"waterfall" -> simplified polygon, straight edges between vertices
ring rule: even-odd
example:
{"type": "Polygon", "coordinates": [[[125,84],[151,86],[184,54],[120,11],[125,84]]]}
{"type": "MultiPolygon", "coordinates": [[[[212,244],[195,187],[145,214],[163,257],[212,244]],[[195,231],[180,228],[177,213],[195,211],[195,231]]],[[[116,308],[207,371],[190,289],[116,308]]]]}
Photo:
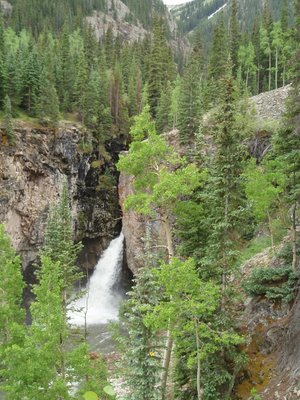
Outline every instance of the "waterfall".
{"type": "Polygon", "coordinates": [[[118,315],[119,305],[122,297],[115,286],[121,273],[123,258],[123,247],[124,237],[122,232],[119,237],[111,241],[110,245],[105,251],[95,267],[95,270],[88,283],[85,295],[72,303],[69,312],[70,323],[74,325],[83,326],[86,320],[87,325],[95,325],[104,324],[110,320],[117,319],[118,315]]]}

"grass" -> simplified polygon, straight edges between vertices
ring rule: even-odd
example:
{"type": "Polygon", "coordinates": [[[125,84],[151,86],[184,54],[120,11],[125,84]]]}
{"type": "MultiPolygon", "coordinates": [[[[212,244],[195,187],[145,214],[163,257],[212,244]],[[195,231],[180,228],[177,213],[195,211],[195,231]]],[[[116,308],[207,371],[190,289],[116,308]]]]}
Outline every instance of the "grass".
{"type": "Polygon", "coordinates": [[[240,265],[244,264],[247,261],[256,255],[260,253],[266,249],[271,246],[271,240],[269,235],[263,234],[261,235],[256,237],[251,240],[248,244],[241,252],[238,261],[240,265]]]}
{"type": "MultiPolygon", "coordinates": [[[[241,249],[240,254],[238,261],[238,264],[241,265],[256,255],[262,252],[267,248],[271,247],[271,240],[267,224],[260,226],[258,231],[261,232],[257,235],[241,249]]],[[[272,222],[272,228],[274,237],[274,241],[275,245],[279,245],[287,233],[287,226],[286,222],[281,218],[275,218],[272,222]]]]}

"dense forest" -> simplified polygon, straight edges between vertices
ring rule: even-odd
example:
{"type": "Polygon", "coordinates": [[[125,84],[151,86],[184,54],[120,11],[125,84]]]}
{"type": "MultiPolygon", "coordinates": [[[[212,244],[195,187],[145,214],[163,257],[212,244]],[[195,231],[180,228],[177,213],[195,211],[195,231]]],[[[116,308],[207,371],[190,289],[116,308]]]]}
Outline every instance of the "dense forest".
{"type": "MultiPolygon", "coordinates": [[[[300,137],[299,132],[300,48],[300,1],[295,0],[291,16],[288,2],[282,2],[280,15],[273,15],[267,1],[261,15],[255,18],[250,30],[241,25],[239,3],[231,0],[228,18],[219,12],[209,48],[205,52],[200,29],[194,32],[190,53],[180,74],[168,38],[168,28],[163,16],[165,8],[160,1],[144,2],[124,1],[151,34],[133,44],[126,43],[109,28],[99,42],[92,29],[83,19],[95,9],[106,10],[104,0],[25,1],[13,0],[13,14],[0,20],[0,90],[2,129],[1,146],[15,148],[14,126],[19,120],[58,129],[61,122],[74,121],[83,127],[81,147],[87,152],[105,146],[114,138],[125,138],[129,152],[120,156],[117,170],[133,177],[134,193],[126,199],[126,208],[144,216],[149,222],[144,238],[143,265],[120,312],[120,320],[113,328],[120,358],[118,369],[111,372],[121,376],[132,400],[182,399],[214,400],[239,399],[236,387],[249,360],[245,351],[246,337],[239,327],[241,293],[240,284],[240,267],[245,260],[267,248],[282,261],[280,268],[256,268],[243,284],[243,292],[253,297],[263,295],[271,301],[291,304],[295,298],[299,272],[300,137]],[[257,126],[249,96],[288,85],[290,89],[286,111],[281,121],[269,126],[257,126]],[[272,130],[270,150],[259,160],[251,158],[248,145],[258,131],[272,130]],[[151,230],[151,220],[160,223],[166,239],[163,245],[156,243],[151,230]],[[172,130],[178,133],[177,147],[169,144],[167,132],[172,130]],[[284,240],[279,254],[276,246],[284,240]]],[[[82,278],[75,263],[82,244],[74,244],[68,189],[65,184],[59,203],[51,207],[33,293],[35,298],[30,307],[31,325],[24,325],[25,310],[22,304],[23,281],[19,256],[14,251],[4,228],[0,225],[0,387],[8,400],[101,399],[114,398],[115,394],[108,383],[109,373],[102,357],[91,358],[85,332],[79,332],[69,325],[68,312],[75,282],[82,278]]],[[[261,399],[254,385],[249,395],[252,400],[261,399]]]]}

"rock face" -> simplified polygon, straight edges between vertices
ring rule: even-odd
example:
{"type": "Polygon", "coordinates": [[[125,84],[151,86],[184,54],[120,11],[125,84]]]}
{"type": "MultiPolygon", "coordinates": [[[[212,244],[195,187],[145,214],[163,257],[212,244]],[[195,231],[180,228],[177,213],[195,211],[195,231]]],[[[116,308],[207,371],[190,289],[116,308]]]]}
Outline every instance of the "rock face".
{"type": "Polygon", "coordinates": [[[148,33],[138,21],[135,25],[126,21],[126,17],[131,14],[130,10],[124,3],[119,0],[116,0],[113,8],[111,0],[107,0],[107,12],[94,12],[94,16],[87,17],[87,20],[93,28],[95,32],[98,39],[101,39],[108,29],[111,28],[114,36],[122,35],[120,36],[129,42],[134,42],[143,39],[148,33]]]}
{"type": "MultiPolygon", "coordinates": [[[[106,8],[105,12],[95,11],[93,15],[88,17],[87,18],[88,23],[92,26],[99,41],[104,36],[109,28],[111,29],[114,37],[120,36],[124,40],[127,42],[133,43],[143,39],[150,34],[150,31],[144,28],[142,24],[131,11],[127,5],[120,0],[106,0],[106,8]]],[[[186,56],[188,55],[191,49],[190,43],[186,37],[182,35],[175,20],[170,13],[166,10],[164,17],[167,23],[171,35],[170,36],[169,42],[175,54],[177,54],[179,49],[186,56]]]]}
{"type": "MultiPolygon", "coordinates": [[[[269,301],[265,296],[257,296],[253,298],[245,298],[242,316],[240,322],[240,328],[247,338],[245,350],[250,360],[236,390],[237,395],[242,399],[250,400],[250,392],[253,387],[257,390],[262,400],[295,400],[300,398],[299,386],[300,378],[300,305],[300,298],[299,293],[294,302],[289,303],[269,301]]],[[[286,260],[280,254],[289,242],[289,235],[273,250],[269,248],[253,257],[242,266],[241,273],[241,281],[251,275],[253,268],[274,268],[286,266],[286,260]]]]}
{"type": "Polygon", "coordinates": [[[9,16],[11,14],[13,6],[12,8],[12,6],[8,1],[4,0],[0,0],[0,7],[2,12],[4,16],[9,16]]]}
{"type": "MultiPolygon", "coordinates": [[[[148,231],[150,235],[150,239],[156,245],[160,246],[165,244],[165,236],[162,227],[158,221],[149,220],[148,216],[143,216],[138,214],[133,211],[127,210],[125,208],[125,199],[130,195],[134,193],[132,185],[132,177],[129,177],[122,173],[121,172],[119,180],[119,201],[123,216],[123,233],[125,238],[127,266],[133,274],[136,275],[141,267],[144,265],[145,239],[148,231]]],[[[159,247],[154,248],[150,250],[153,255],[158,252],[159,247]]]]}
{"type": "Polygon", "coordinates": [[[45,223],[50,205],[57,200],[63,184],[67,182],[70,194],[76,241],[82,240],[84,247],[80,260],[80,265],[84,268],[92,268],[112,237],[116,236],[120,229],[120,217],[117,192],[117,173],[114,165],[120,145],[114,142],[111,146],[111,153],[107,152],[104,146],[101,152],[95,151],[85,152],[82,144],[83,136],[81,127],[69,125],[61,126],[55,131],[48,128],[37,128],[19,124],[15,129],[15,144],[10,146],[3,143],[0,148],[0,222],[5,224],[7,231],[11,237],[14,246],[21,256],[23,268],[29,275],[31,270],[30,266],[37,260],[38,251],[44,240],[45,223]]]}

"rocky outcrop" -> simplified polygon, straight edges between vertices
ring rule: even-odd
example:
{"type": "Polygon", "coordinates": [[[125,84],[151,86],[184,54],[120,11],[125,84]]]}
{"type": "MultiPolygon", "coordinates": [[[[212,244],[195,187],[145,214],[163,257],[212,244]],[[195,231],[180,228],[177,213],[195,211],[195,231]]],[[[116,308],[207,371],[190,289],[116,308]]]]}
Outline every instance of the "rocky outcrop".
{"type": "Polygon", "coordinates": [[[278,121],[282,116],[286,108],[285,104],[291,87],[292,86],[289,85],[267,92],[262,93],[256,96],[251,97],[250,101],[255,107],[257,114],[257,118],[262,121],[278,121]]]}
{"type": "Polygon", "coordinates": [[[15,128],[15,145],[7,145],[3,139],[0,151],[0,222],[4,223],[15,248],[21,256],[24,270],[30,273],[30,267],[37,259],[38,252],[43,242],[45,226],[49,208],[58,199],[63,183],[67,182],[71,198],[72,211],[76,241],[82,240],[84,248],[80,258],[80,265],[84,268],[90,268],[94,266],[102,251],[108,243],[120,230],[120,217],[117,190],[117,173],[115,167],[116,156],[123,145],[116,142],[111,142],[109,152],[104,148],[94,151],[91,145],[92,139],[84,136],[83,127],[72,125],[62,125],[56,130],[47,128],[30,126],[20,122],[15,128]],[[83,143],[90,140],[89,148],[83,143]]]}
{"type": "Polygon", "coordinates": [[[114,7],[111,0],[107,0],[107,11],[105,12],[95,11],[93,15],[86,19],[93,28],[98,39],[101,39],[108,29],[108,28],[112,29],[112,32],[115,37],[119,35],[124,39],[129,42],[134,42],[143,39],[148,33],[139,22],[134,23],[125,20],[132,14],[130,10],[122,1],[118,0],[114,1],[114,7]]]}
{"type": "MultiPolygon", "coordinates": [[[[263,295],[252,298],[244,297],[244,303],[240,321],[240,329],[247,339],[245,350],[249,358],[249,362],[243,374],[240,378],[240,383],[236,388],[236,393],[241,399],[250,400],[250,392],[255,387],[262,400],[295,400],[300,398],[299,386],[300,380],[300,299],[299,294],[293,302],[288,303],[277,301],[271,301],[263,295]]],[[[254,256],[241,267],[241,281],[250,276],[254,268],[274,268],[286,266],[286,260],[282,255],[289,242],[289,236],[286,236],[280,245],[273,250],[269,248],[254,256]]]]}
{"type": "Polygon", "coordinates": [[[281,88],[267,92],[262,93],[256,96],[250,97],[250,104],[252,104],[256,113],[255,118],[255,123],[256,131],[254,136],[249,143],[250,154],[260,162],[271,148],[271,138],[286,109],[286,102],[291,86],[288,85],[281,88]]]}
{"type": "MultiPolygon", "coordinates": [[[[87,17],[87,21],[93,28],[98,40],[102,39],[106,32],[110,28],[114,37],[120,36],[125,42],[133,43],[144,39],[147,35],[151,34],[150,30],[147,30],[131,11],[129,7],[120,0],[106,0],[106,11],[95,11],[92,16],[87,17]]],[[[184,54],[185,58],[189,54],[191,47],[189,40],[184,36],[178,28],[178,24],[167,9],[166,10],[164,17],[168,26],[170,34],[169,42],[175,54],[184,54]]]]}

